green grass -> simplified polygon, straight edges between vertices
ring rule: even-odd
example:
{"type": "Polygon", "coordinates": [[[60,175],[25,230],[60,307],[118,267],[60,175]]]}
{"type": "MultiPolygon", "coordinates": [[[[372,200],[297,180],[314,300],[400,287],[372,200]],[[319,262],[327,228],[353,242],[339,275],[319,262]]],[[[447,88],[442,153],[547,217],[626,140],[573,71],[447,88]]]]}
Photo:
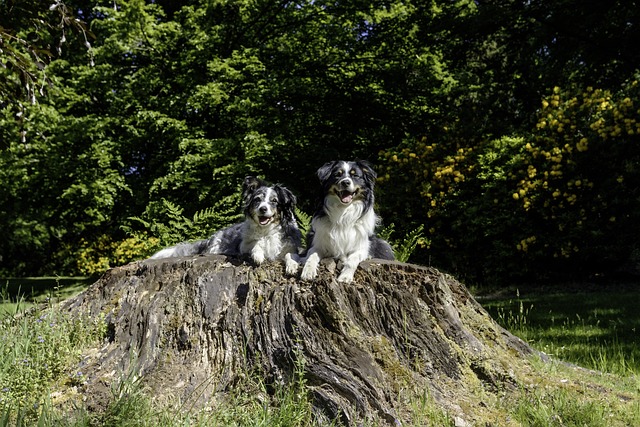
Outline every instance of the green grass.
{"type": "Polygon", "coordinates": [[[49,302],[58,302],[75,295],[84,290],[87,286],[95,281],[95,278],[87,277],[27,277],[25,278],[0,278],[0,315],[7,313],[14,314],[31,307],[37,304],[49,302]]]}
{"type": "Polygon", "coordinates": [[[37,417],[40,407],[46,403],[50,388],[57,381],[69,386],[80,385],[85,374],[72,368],[78,361],[81,354],[81,350],[103,338],[106,331],[103,320],[73,317],[49,305],[43,305],[13,314],[0,314],[0,339],[2,343],[0,351],[0,425],[20,425],[22,420],[32,420],[37,417]]]}
{"type": "Polygon", "coordinates": [[[640,374],[640,314],[637,307],[640,300],[640,288],[636,290],[599,290],[563,292],[538,292],[516,293],[510,297],[480,299],[481,303],[498,323],[536,348],[556,358],[600,371],[623,375],[631,373],[640,374]]]}
{"type": "Polygon", "coordinates": [[[515,425],[531,427],[580,426],[640,426],[640,313],[636,308],[640,298],[640,288],[631,286],[578,289],[574,286],[564,291],[560,288],[554,290],[528,289],[522,292],[514,291],[510,295],[478,299],[498,323],[539,350],[551,356],[555,362],[547,363],[534,363],[537,375],[531,378],[530,383],[501,403],[515,425]]]}
{"type": "Polygon", "coordinates": [[[535,375],[517,392],[506,397],[501,403],[513,420],[517,421],[516,425],[526,427],[587,427],[619,427],[640,426],[640,376],[631,372],[624,376],[585,369],[578,366],[557,361],[543,361],[537,357],[532,360],[535,375]]]}
{"type": "MultiPolygon", "coordinates": [[[[176,401],[160,407],[154,404],[153,398],[142,385],[141,379],[134,370],[122,374],[120,379],[114,382],[111,389],[111,401],[105,411],[100,413],[90,413],[72,398],[66,399],[64,407],[52,403],[49,397],[52,389],[61,387],[68,389],[70,385],[82,385],[82,375],[73,371],[61,371],[47,377],[48,382],[34,380],[33,372],[46,368],[52,358],[37,358],[32,350],[16,355],[3,355],[3,359],[9,362],[16,361],[21,367],[26,359],[34,362],[24,365],[34,366],[32,373],[14,372],[10,369],[0,370],[0,382],[6,385],[0,398],[0,426],[83,427],[101,426],[120,427],[236,426],[306,427],[312,424],[312,406],[306,392],[303,374],[304,364],[298,364],[296,382],[278,387],[270,394],[261,374],[249,375],[235,384],[225,399],[219,401],[206,411],[187,409],[176,401]]],[[[17,331],[6,331],[14,337],[14,344],[25,347],[35,339],[35,334],[21,328],[17,331]]],[[[59,328],[60,332],[80,336],[78,332],[67,326],[59,328]]],[[[76,342],[74,348],[83,348],[89,342],[76,342]]],[[[24,321],[24,325],[33,324],[33,318],[24,321]]],[[[67,364],[73,364],[73,357],[67,357],[67,364]]],[[[67,345],[57,346],[66,349],[67,345]]]]}

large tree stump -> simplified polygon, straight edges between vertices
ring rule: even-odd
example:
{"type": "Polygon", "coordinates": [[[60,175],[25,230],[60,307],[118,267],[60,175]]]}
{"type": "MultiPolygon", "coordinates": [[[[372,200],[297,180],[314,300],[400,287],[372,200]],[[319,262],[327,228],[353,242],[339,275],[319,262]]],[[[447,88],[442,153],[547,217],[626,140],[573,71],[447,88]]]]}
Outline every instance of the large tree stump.
{"type": "Polygon", "coordinates": [[[398,391],[409,386],[424,389],[455,416],[472,421],[485,405],[478,398],[515,385],[533,349],[497,325],[457,280],[432,268],[377,260],[362,262],[351,284],[336,282],[335,263],[325,259],[315,282],[305,282],[284,275],[284,264],[275,262],[256,267],[242,261],[217,255],[137,262],[110,270],[86,291],[64,304],[68,310],[106,317],[109,336],[102,347],[86,354],[87,382],[83,390],[94,408],[109,397],[109,385],[125,372],[135,370],[155,396],[171,396],[205,405],[230,388],[250,368],[264,373],[270,383],[292,382],[297,359],[303,358],[304,377],[318,415],[353,425],[355,419],[382,418],[397,424],[403,413],[398,391]]]}

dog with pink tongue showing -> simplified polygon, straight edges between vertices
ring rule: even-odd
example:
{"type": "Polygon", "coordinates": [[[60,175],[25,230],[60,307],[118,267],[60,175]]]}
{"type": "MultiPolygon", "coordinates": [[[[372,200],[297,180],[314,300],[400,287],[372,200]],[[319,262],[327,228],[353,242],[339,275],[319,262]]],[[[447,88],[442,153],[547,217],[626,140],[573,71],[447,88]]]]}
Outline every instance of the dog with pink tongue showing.
{"type": "Polygon", "coordinates": [[[266,261],[284,259],[287,264],[298,264],[291,257],[296,256],[301,245],[301,233],[298,228],[294,213],[296,199],[290,190],[278,184],[272,185],[262,179],[252,176],[247,176],[244,181],[242,192],[244,221],[223,229],[217,232],[207,239],[183,243],[161,250],[150,258],[155,259],[204,254],[221,254],[237,257],[248,255],[254,263],[259,265],[266,261]]]}
{"type": "MultiPolygon", "coordinates": [[[[304,280],[312,280],[317,276],[318,266],[321,259],[330,257],[341,261],[343,266],[337,280],[343,282],[351,282],[360,262],[369,258],[394,259],[393,250],[387,242],[375,235],[375,228],[380,221],[374,210],[374,186],[377,175],[369,162],[360,160],[354,161],[336,161],[328,162],[318,169],[317,174],[321,184],[321,192],[307,237],[308,249],[306,256],[298,261],[304,265],[300,277],[304,280]]],[[[297,264],[287,262],[287,273],[293,276],[297,271],[297,264]]]]}

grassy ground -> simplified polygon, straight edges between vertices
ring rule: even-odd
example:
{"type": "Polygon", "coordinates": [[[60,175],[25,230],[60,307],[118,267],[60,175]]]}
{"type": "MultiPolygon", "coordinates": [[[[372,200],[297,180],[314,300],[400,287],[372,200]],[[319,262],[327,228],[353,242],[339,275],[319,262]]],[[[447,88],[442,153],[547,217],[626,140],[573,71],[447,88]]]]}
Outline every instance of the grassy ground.
{"type": "Polygon", "coordinates": [[[640,286],[624,286],[620,287],[604,286],[583,289],[572,287],[568,290],[548,289],[532,289],[520,291],[516,290],[499,296],[479,298],[480,302],[501,325],[542,351],[557,358],[590,368],[605,372],[624,375],[631,373],[640,374],[640,313],[637,308],[640,301],[640,286]]]}
{"type": "Polygon", "coordinates": [[[49,301],[55,302],[60,301],[75,295],[83,290],[96,279],[89,277],[38,277],[28,278],[8,278],[0,279],[0,314],[4,314],[8,313],[13,314],[37,304],[49,301]]]}
{"type": "Polygon", "coordinates": [[[640,285],[621,285],[577,285],[504,291],[492,296],[478,296],[479,301],[498,323],[536,348],[564,363],[537,363],[537,370],[541,376],[531,379],[531,385],[505,402],[519,426],[640,426],[640,313],[637,308],[640,297],[640,285]]]}
{"type": "MultiPolygon", "coordinates": [[[[56,310],[51,302],[77,293],[92,281],[85,278],[44,278],[5,281],[4,298],[10,299],[9,304],[0,305],[0,337],[3,341],[0,351],[0,426],[170,426],[314,426],[310,400],[304,392],[304,377],[300,375],[297,382],[270,393],[259,375],[248,375],[245,384],[238,384],[235,393],[206,412],[188,411],[177,402],[171,407],[157,407],[135,376],[124,375],[112,390],[113,402],[104,414],[91,414],[56,390],[81,387],[84,373],[77,369],[82,349],[99,342],[105,331],[99,320],[70,318],[56,310]]],[[[608,427],[640,425],[640,313],[635,309],[640,295],[639,287],[572,289],[561,292],[537,289],[478,298],[498,322],[540,350],[567,362],[548,363],[532,359],[533,370],[517,390],[506,390],[486,400],[491,417],[483,424],[489,426],[604,426],[608,427]]],[[[406,402],[408,418],[402,426],[454,426],[454,422],[425,391],[407,389],[400,400],[406,402]]]]}

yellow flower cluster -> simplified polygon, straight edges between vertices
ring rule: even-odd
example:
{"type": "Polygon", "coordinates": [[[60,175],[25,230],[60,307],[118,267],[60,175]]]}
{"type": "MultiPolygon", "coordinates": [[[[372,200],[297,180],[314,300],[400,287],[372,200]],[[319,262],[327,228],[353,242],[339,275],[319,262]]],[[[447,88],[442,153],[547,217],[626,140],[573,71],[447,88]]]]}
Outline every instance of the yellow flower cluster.
{"type": "Polygon", "coordinates": [[[571,242],[568,242],[561,247],[559,252],[554,252],[553,256],[555,257],[553,258],[569,258],[575,253],[579,252],[579,250],[578,246],[571,242]]]}
{"type": "MultiPolygon", "coordinates": [[[[512,199],[520,201],[525,210],[531,209],[537,201],[546,208],[554,206],[561,209],[575,204],[579,201],[581,192],[593,187],[593,183],[577,174],[576,165],[585,160],[578,157],[587,154],[594,144],[613,143],[625,143],[628,138],[640,134],[640,111],[633,106],[638,104],[638,91],[628,91],[627,96],[616,97],[610,91],[588,87],[580,96],[566,96],[561,88],[555,86],[551,95],[543,100],[535,137],[525,145],[525,150],[531,157],[527,166],[521,175],[512,199]]],[[[632,88],[636,88],[638,81],[631,83],[632,88]]]]}
{"type": "Polygon", "coordinates": [[[532,245],[537,240],[535,236],[531,236],[529,237],[521,240],[516,246],[517,250],[525,252],[527,252],[531,244],[532,245]]]}
{"type": "MultiPolygon", "coordinates": [[[[509,246],[529,257],[538,253],[534,248],[561,258],[574,256],[579,251],[587,252],[584,245],[589,236],[584,230],[608,226],[617,227],[623,219],[614,215],[615,197],[624,198],[626,188],[633,180],[631,166],[624,168],[624,160],[630,155],[636,160],[640,146],[640,89],[637,82],[630,82],[617,92],[591,88],[576,94],[556,86],[542,102],[536,127],[528,136],[505,136],[479,144],[475,141],[463,141],[447,135],[435,143],[424,138],[395,149],[381,151],[380,157],[388,172],[382,170],[379,181],[386,182],[399,175],[406,180],[405,186],[413,194],[420,194],[420,206],[429,218],[429,234],[438,233],[439,220],[451,221],[451,216],[464,210],[471,216],[477,213],[481,216],[472,226],[483,223],[496,208],[500,219],[513,212],[513,221],[505,221],[504,230],[512,230],[522,223],[509,246]],[[535,217],[535,224],[526,222],[535,217]]],[[[445,234],[439,237],[447,244],[457,245],[445,234]]],[[[500,230],[503,225],[488,221],[493,230],[500,230]]]]}
{"type": "MultiPolygon", "coordinates": [[[[446,195],[453,191],[457,184],[465,181],[472,168],[468,160],[469,156],[473,151],[473,147],[457,147],[449,153],[447,148],[435,143],[427,144],[427,138],[423,137],[416,145],[410,148],[403,148],[398,151],[382,151],[380,155],[392,169],[394,164],[404,167],[414,179],[416,183],[423,183],[419,189],[421,196],[427,198],[429,207],[436,208],[446,195]]],[[[390,173],[385,173],[379,179],[380,183],[390,179],[390,173]]],[[[427,216],[432,216],[434,212],[430,211],[427,216]]]]}
{"type": "MultiPolygon", "coordinates": [[[[561,134],[568,132],[566,139],[570,141],[578,136],[576,132],[581,124],[575,121],[577,111],[586,113],[589,127],[598,137],[604,140],[625,135],[635,135],[640,133],[640,122],[637,117],[640,111],[635,109],[633,99],[628,96],[621,99],[615,99],[610,91],[606,90],[589,88],[583,93],[581,101],[576,97],[564,100],[560,88],[555,87],[551,96],[542,101],[542,113],[537,125],[538,130],[549,129],[561,134]]],[[[573,144],[580,151],[585,151],[588,147],[588,140],[583,137],[573,144]]],[[[632,86],[637,86],[637,82],[633,82],[632,86]]]]}
{"type": "Polygon", "coordinates": [[[76,260],[78,271],[83,274],[92,274],[101,273],[109,269],[118,265],[122,265],[137,259],[143,258],[159,245],[159,239],[152,237],[143,236],[128,238],[122,241],[115,242],[108,236],[104,235],[90,243],[83,240],[81,243],[82,249],[78,252],[78,256],[76,260]]]}
{"type": "Polygon", "coordinates": [[[584,152],[588,150],[588,139],[584,137],[583,136],[576,144],[576,148],[578,152],[584,152]]]}

